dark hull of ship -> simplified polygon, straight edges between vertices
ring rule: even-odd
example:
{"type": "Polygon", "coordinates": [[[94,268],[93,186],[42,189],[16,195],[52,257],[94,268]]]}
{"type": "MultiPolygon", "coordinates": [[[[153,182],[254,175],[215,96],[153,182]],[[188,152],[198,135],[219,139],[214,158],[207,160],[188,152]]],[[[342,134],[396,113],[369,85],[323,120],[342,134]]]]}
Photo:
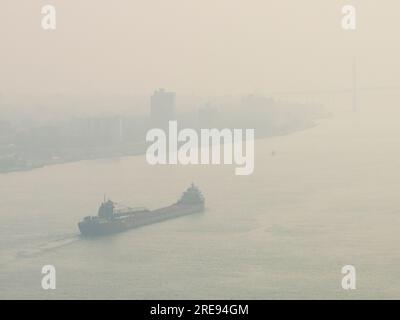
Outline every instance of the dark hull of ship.
{"type": "Polygon", "coordinates": [[[158,209],[151,211],[138,212],[121,218],[118,218],[101,222],[99,221],[83,221],[78,224],[78,226],[83,236],[101,236],[121,232],[146,225],[152,224],[187,215],[204,211],[204,205],[202,204],[195,205],[181,204],[175,204],[168,207],[158,209]]]}

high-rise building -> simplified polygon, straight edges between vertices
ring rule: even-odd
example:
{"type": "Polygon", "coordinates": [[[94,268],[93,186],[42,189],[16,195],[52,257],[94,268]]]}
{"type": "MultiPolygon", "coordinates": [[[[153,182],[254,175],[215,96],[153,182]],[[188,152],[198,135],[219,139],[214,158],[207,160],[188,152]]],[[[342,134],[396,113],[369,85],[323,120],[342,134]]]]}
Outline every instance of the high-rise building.
{"type": "Polygon", "coordinates": [[[151,120],[151,126],[156,127],[164,128],[168,125],[168,121],[175,120],[175,92],[168,92],[163,89],[158,89],[160,90],[155,91],[151,97],[151,108],[150,112],[151,120]]]}

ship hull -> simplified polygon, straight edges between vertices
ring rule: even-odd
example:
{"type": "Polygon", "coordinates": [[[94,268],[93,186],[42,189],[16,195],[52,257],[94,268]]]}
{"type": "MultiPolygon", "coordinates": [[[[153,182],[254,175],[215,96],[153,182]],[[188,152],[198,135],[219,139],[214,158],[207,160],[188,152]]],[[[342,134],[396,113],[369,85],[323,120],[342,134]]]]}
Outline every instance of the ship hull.
{"type": "Polygon", "coordinates": [[[204,205],[202,204],[193,205],[177,203],[168,207],[158,209],[151,211],[136,212],[136,213],[129,216],[104,221],[98,220],[81,221],[78,226],[82,235],[91,237],[112,234],[121,232],[135,228],[168,220],[191,214],[202,212],[204,211],[204,205]]]}

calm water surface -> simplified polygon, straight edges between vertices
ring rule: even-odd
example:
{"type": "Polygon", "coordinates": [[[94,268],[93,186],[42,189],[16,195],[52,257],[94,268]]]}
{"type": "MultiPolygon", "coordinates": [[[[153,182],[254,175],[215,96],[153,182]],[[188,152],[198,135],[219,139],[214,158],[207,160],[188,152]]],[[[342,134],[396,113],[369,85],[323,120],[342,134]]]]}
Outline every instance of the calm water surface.
{"type": "Polygon", "coordinates": [[[234,176],[234,166],[178,166],[150,167],[142,156],[107,160],[85,161],[48,167],[26,172],[19,172],[0,175],[0,298],[46,299],[53,298],[151,299],[220,298],[226,299],[329,298],[400,298],[400,254],[398,249],[400,241],[400,154],[399,149],[400,125],[391,116],[371,117],[366,114],[339,115],[323,121],[315,128],[290,135],[256,141],[255,173],[250,177],[234,176]],[[146,206],[152,209],[171,204],[193,180],[199,185],[206,197],[207,209],[205,213],[189,216],[95,240],[81,239],[78,234],[77,223],[84,215],[95,214],[105,192],[112,200],[132,206],[146,206]],[[357,269],[357,290],[350,292],[341,290],[341,267],[352,263],[357,269]],[[41,267],[46,264],[55,265],[57,272],[57,289],[52,291],[41,290],[41,267]]]}

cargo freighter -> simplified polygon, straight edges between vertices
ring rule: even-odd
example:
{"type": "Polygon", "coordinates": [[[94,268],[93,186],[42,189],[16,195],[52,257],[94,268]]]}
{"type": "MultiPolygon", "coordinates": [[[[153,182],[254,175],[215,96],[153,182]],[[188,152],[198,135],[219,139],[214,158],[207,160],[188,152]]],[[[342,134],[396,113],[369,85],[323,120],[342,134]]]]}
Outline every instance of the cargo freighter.
{"type": "Polygon", "coordinates": [[[121,232],[126,230],[167,220],[187,215],[204,211],[205,203],[204,197],[199,189],[192,183],[190,187],[185,191],[177,202],[167,207],[154,210],[149,210],[143,207],[137,208],[129,208],[118,209],[116,203],[110,200],[104,200],[99,209],[97,216],[87,216],[78,224],[81,234],[85,236],[98,236],[121,232]]]}

